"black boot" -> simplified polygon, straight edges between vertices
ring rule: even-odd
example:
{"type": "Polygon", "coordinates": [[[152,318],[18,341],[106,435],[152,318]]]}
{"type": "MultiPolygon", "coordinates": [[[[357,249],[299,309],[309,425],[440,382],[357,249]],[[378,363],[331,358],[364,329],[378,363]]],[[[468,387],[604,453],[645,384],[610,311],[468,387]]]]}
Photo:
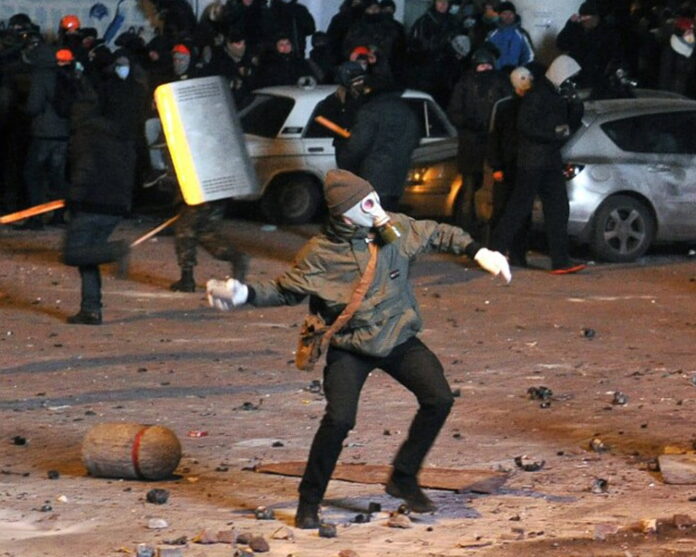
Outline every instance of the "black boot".
{"type": "Polygon", "coordinates": [[[72,324],[95,325],[100,325],[102,321],[101,311],[86,311],[81,309],[78,313],[74,315],[67,318],[67,323],[72,324]]]}
{"type": "Polygon", "coordinates": [[[386,493],[393,497],[403,499],[412,511],[418,513],[436,512],[437,508],[435,504],[421,489],[418,485],[415,477],[401,475],[397,472],[394,472],[391,477],[385,488],[386,493]]]}
{"type": "Polygon", "coordinates": [[[309,503],[300,499],[297,509],[294,523],[296,528],[305,529],[312,529],[319,528],[320,522],[318,515],[318,504],[309,503]]]}
{"type": "Polygon", "coordinates": [[[240,252],[235,255],[232,260],[232,277],[240,282],[244,283],[246,279],[247,272],[249,267],[250,257],[246,254],[240,252]]]}
{"type": "Polygon", "coordinates": [[[175,282],[170,285],[170,290],[174,291],[183,292],[194,292],[196,287],[193,275],[193,269],[182,268],[181,273],[181,277],[179,281],[175,282]]]}

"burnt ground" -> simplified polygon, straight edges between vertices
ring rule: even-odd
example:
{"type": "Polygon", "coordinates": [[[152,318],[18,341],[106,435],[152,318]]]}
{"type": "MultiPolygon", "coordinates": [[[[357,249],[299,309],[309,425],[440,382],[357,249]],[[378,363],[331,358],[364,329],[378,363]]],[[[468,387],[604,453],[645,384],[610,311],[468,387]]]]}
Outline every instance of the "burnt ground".
{"type": "MultiPolygon", "coordinates": [[[[556,277],[537,269],[516,270],[510,286],[501,285],[466,260],[446,255],[424,256],[413,269],[413,280],[426,322],[421,337],[440,356],[457,397],[454,409],[426,463],[428,467],[505,471],[509,476],[501,489],[488,494],[428,490],[441,509],[435,515],[412,515],[411,529],[388,528],[388,515],[400,503],[384,494],[380,485],[331,481],[322,516],[339,527],[336,539],[292,528],[298,478],[254,472],[258,464],[304,460],[323,408],[323,397],[309,387],[321,374],[296,371],[291,360],[304,308],[243,309],[226,314],[209,309],[202,289],[207,278],[225,276],[228,267],[202,253],[197,271],[199,290],[193,294],[171,293],[167,285],[178,277],[171,236],[159,236],[134,250],[128,279],[119,280],[108,266],[104,274],[105,323],[98,327],[67,325],[63,319],[77,310],[80,289],[76,271],[58,262],[61,231],[19,232],[4,226],[0,235],[0,556],[112,556],[133,554],[138,543],[181,550],[187,556],[232,555],[229,544],[203,545],[192,541],[202,530],[257,534],[268,540],[271,556],[328,557],[351,548],[358,556],[633,556],[696,555],[696,529],[684,515],[696,518],[696,485],[667,485],[653,463],[662,452],[693,450],[696,395],[696,260],[683,246],[661,251],[633,264],[595,264],[579,275],[556,277]],[[173,478],[154,482],[89,477],[81,460],[82,438],[93,425],[106,422],[161,424],[173,430],[182,444],[183,456],[173,478]],[[548,406],[528,397],[529,387],[547,386],[553,393],[548,406]],[[147,503],[146,494],[155,487],[170,491],[165,505],[147,503]],[[373,502],[383,507],[367,524],[351,522],[373,502]],[[274,511],[275,520],[256,520],[253,511],[261,505],[274,511]],[[524,471],[514,462],[544,462],[539,471],[524,471]],[[151,518],[165,519],[166,529],[148,529],[151,518]],[[612,404],[615,391],[626,394],[627,404],[612,404]],[[600,439],[605,451],[591,450],[592,439],[600,439]]],[[[375,371],[364,388],[357,426],[348,438],[341,463],[389,464],[416,408],[412,397],[382,373],[375,371]]],[[[282,270],[316,225],[271,230],[255,221],[229,221],[225,225],[235,242],[254,256],[251,278],[271,278],[282,270]]],[[[115,235],[132,240],[160,222],[150,217],[126,220],[115,235]]],[[[548,263],[544,254],[532,253],[531,262],[542,269],[548,263]]]]}

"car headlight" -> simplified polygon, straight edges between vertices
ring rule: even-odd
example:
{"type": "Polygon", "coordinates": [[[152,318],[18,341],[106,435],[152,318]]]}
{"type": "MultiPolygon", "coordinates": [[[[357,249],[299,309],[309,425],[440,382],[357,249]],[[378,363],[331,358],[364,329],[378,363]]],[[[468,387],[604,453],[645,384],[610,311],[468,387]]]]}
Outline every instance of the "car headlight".
{"type": "Polygon", "coordinates": [[[407,185],[417,185],[442,179],[445,176],[447,167],[444,163],[439,163],[437,164],[411,168],[407,177],[407,185]]]}

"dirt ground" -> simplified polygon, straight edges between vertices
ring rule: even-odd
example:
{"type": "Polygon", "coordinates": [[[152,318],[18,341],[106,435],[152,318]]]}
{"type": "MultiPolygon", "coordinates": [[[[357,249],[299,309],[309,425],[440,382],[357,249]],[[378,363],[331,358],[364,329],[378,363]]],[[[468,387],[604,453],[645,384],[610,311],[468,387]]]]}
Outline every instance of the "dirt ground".
{"type": "MultiPolygon", "coordinates": [[[[557,277],[537,269],[515,270],[510,286],[498,283],[463,258],[430,254],[413,267],[413,280],[424,316],[423,340],[440,356],[457,397],[454,409],[427,461],[427,466],[508,473],[504,485],[492,494],[428,490],[441,509],[433,515],[410,515],[410,528],[390,528],[388,515],[400,505],[377,485],[332,480],[322,510],[323,519],[337,525],[337,537],[327,538],[292,527],[298,478],[254,472],[257,464],[304,460],[325,402],[311,385],[321,374],[298,372],[292,362],[297,332],[306,307],[238,310],[228,314],[209,309],[202,289],[206,279],[226,276],[228,267],[203,253],[196,271],[199,290],[194,294],[172,293],[167,287],[178,275],[171,236],[159,236],[134,250],[128,279],[120,281],[109,267],[104,272],[104,325],[97,327],[67,325],[63,320],[78,309],[78,272],[59,263],[60,229],[21,233],[4,226],[0,236],[0,556],[61,557],[134,555],[138,544],[179,551],[182,556],[216,557],[250,550],[245,544],[199,544],[193,540],[203,531],[263,536],[271,548],[266,555],[306,557],[359,556],[631,556],[696,555],[696,529],[686,515],[696,520],[696,485],[667,485],[653,463],[663,451],[693,451],[696,404],[696,260],[683,247],[653,255],[635,264],[595,264],[581,274],[557,277]],[[89,428],[104,422],[159,424],[170,428],[181,441],[183,456],[173,478],[154,482],[89,477],[81,459],[81,443],[89,428]],[[544,386],[554,392],[548,405],[529,397],[528,388],[544,386]],[[169,490],[169,500],[160,506],[145,498],[153,487],[169,490]],[[515,464],[515,457],[544,464],[539,471],[526,471],[515,464]],[[382,506],[365,524],[356,522],[372,502],[382,506]],[[275,519],[258,520],[253,512],[261,505],[273,511],[275,519]],[[165,529],[148,528],[153,517],[166,520],[165,529]],[[613,404],[616,391],[626,394],[627,404],[613,404]],[[602,441],[604,452],[590,449],[593,438],[602,441]]],[[[389,464],[416,409],[415,399],[381,372],[373,373],[364,390],[357,423],[341,456],[342,463],[389,464]]],[[[254,256],[250,278],[271,278],[280,272],[316,225],[273,229],[254,221],[231,221],[225,225],[236,243],[254,256]]],[[[160,221],[147,217],[125,221],[116,235],[133,240],[160,221]]],[[[544,254],[533,253],[531,263],[542,268],[548,264],[544,254]]]]}

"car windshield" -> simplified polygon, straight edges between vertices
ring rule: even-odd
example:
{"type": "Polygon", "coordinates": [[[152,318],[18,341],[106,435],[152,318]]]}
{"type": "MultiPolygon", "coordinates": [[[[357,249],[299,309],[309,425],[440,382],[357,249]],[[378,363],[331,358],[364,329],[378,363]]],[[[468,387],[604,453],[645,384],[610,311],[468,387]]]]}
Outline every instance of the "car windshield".
{"type": "Polygon", "coordinates": [[[270,138],[276,138],[291,111],[294,105],[294,100],[286,97],[260,94],[255,96],[251,103],[241,111],[240,116],[242,128],[244,133],[270,138]]]}

